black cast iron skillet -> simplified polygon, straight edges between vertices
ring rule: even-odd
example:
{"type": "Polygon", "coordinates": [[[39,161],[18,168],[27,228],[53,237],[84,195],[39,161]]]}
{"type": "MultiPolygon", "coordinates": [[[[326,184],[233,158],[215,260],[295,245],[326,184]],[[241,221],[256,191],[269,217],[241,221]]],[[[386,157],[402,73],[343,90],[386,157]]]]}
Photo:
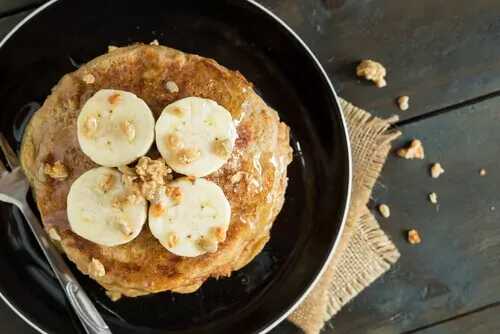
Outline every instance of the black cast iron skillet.
{"type": "MultiPolygon", "coordinates": [[[[244,268],[227,279],[208,280],[198,292],[185,295],[166,293],[112,302],[106,297],[102,288],[72,267],[79,280],[115,333],[235,333],[266,332],[284,318],[297,305],[314,283],[334,249],[343,225],[350,187],[350,156],[345,124],[341,115],[332,86],[317,60],[301,40],[274,15],[256,3],[247,0],[175,1],[138,0],[134,1],[90,0],[84,1],[60,0],[50,2],[24,20],[2,42],[0,50],[0,129],[17,149],[27,120],[43,101],[62,75],[75,69],[78,65],[106,52],[108,45],[125,45],[135,42],[147,42],[157,39],[163,44],[191,53],[213,58],[228,68],[238,70],[255,84],[258,92],[266,102],[279,111],[281,119],[291,127],[294,160],[289,169],[289,183],[285,205],[273,227],[271,240],[260,255],[244,268]]],[[[58,285],[29,230],[16,210],[8,205],[0,204],[0,292],[6,302],[22,317],[40,332],[57,333],[82,332],[58,285]]]]}

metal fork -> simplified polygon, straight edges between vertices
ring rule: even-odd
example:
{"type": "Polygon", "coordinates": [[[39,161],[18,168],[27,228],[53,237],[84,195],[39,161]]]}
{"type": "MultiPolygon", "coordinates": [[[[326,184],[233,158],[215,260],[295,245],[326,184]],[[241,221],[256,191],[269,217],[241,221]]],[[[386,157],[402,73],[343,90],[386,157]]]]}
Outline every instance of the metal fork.
{"type": "Polygon", "coordinates": [[[4,136],[0,131],[0,147],[11,170],[10,173],[0,159],[0,201],[6,202],[15,205],[21,212],[25,218],[57,278],[69,301],[82,324],[85,330],[89,334],[111,334],[110,330],[95,307],[69,269],[63,259],[61,255],[52,244],[49,239],[40,222],[27,203],[26,196],[29,189],[29,184],[27,179],[19,165],[18,159],[15,153],[8,143],[4,136]]]}

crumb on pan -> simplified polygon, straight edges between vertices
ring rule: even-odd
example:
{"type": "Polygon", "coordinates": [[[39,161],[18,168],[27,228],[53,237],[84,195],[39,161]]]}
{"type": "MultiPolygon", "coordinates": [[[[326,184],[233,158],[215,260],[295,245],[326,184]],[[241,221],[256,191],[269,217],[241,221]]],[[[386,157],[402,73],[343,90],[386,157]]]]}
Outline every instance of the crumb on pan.
{"type": "Polygon", "coordinates": [[[385,218],[389,218],[390,216],[390,209],[388,205],[384,204],[380,204],[378,208],[379,211],[381,215],[385,218]]]}
{"type": "Polygon", "coordinates": [[[377,87],[382,88],[380,87],[384,87],[388,84],[385,79],[386,73],[386,69],[381,63],[368,59],[363,61],[359,63],[356,69],[356,75],[359,77],[363,77],[367,80],[373,81],[377,87]]]}
{"type": "Polygon", "coordinates": [[[485,169],[483,168],[481,168],[479,172],[479,175],[482,176],[486,176],[487,173],[485,169]]]}
{"type": "Polygon", "coordinates": [[[397,155],[400,157],[407,159],[424,159],[424,149],[421,141],[417,139],[413,139],[409,145],[407,147],[401,148],[397,151],[397,155]]]}
{"type": "Polygon", "coordinates": [[[92,259],[88,266],[88,272],[90,276],[95,277],[102,277],[106,274],[104,266],[98,259],[94,258],[92,258],[92,259]]]}
{"type": "Polygon", "coordinates": [[[442,167],[440,163],[435,163],[431,166],[430,170],[432,178],[438,178],[439,176],[445,172],[445,171],[442,167]]]}
{"type": "Polygon", "coordinates": [[[51,228],[48,230],[48,234],[51,239],[55,241],[60,241],[62,240],[59,234],[55,228],[51,228]]]}
{"type": "Polygon", "coordinates": [[[115,302],[122,298],[122,294],[118,292],[107,290],[105,291],[106,295],[114,302],[115,302]]]}
{"type": "Polygon", "coordinates": [[[57,180],[63,180],[67,178],[69,174],[67,169],[65,165],[60,161],[59,160],[53,163],[54,164],[45,163],[44,168],[44,173],[50,177],[57,180]]]}
{"type": "Polygon", "coordinates": [[[433,204],[437,204],[438,200],[437,198],[437,194],[434,192],[433,192],[429,194],[429,201],[433,204]]]}
{"type": "Polygon", "coordinates": [[[175,93],[179,92],[179,88],[177,84],[173,81],[167,81],[165,85],[165,88],[171,93],[175,93]]]}
{"type": "Polygon", "coordinates": [[[407,239],[409,243],[414,245],[416,244],[420,244],[421,242],[422,241],[418,231],[416,229],[412,229],[408,231],[407,239]]]}
{"type": "Polygon", "coordinates": [[[409,109],[409,96],[400,96],[397,100],[400,110],[405,111],[409,109]]]}

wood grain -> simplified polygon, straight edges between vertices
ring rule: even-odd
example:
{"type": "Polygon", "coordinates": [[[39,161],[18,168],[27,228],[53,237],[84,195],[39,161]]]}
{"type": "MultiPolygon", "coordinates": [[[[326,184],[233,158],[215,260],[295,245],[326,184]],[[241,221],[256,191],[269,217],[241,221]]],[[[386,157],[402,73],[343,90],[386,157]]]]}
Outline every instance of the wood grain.
{"type": "Polygon", "coordinates": [[[456,319],[451,320],[429,328],[417,332],[420,334],[452,334],[475,333],[497,333],[500,328],[500,306],[495,306],[482,311],[473,313],[456,319]]]}
{"type": "Polygon", "coordinates": [[[322,62],[333,81],[339,95],[381,116],[387,116],[397,113],[404,119],[409,118],[493,92],[500,88],[500,21],[498,17],[500,10],[500,2],[496,0],[477,0],[472,3],[467,0],[429,0],[411,1],[389,0],[382,1],[364,0],[262,0],[261,2],[269,7],[280,16],[305,39],[322,62]],[[358,80],[354,75],[356,63],[365,58],[373,58],[383,63],[388,69],[388,87],[379,89],[366,82],[358,80]],[[401,95],[410,95],[410,110],[400,113],[394,100],[401,95]]]}
{"type": "Polygon", "coordinates": [[[372,208],[381,203],[387,203],[391,209],[391,218],[385,219],[378,216],[383,228],[396,243],[403,256],[393,269],[365,291],[331,321],[338,333],[401,333],[443,320],[500,301],[500,196],[498,192],[499,179],[500,133],[498,126],[500,122],[500,98],[494,98],[480,103],[407,125],[402,128],[404,137],[395,144],[401,146],[414,137],[421,139],[425,148],[426,160],[409,161],[392,156],[388,160],[373,196],[372,208]],[[422,245],[414,246],[405,241],[405,232],[413,227],[419,230],[423,240],[422,245]],[[439,179],[432,179],[429,174],[429,165],[434,162],[440,162],[446,171],[439,179]],[[428,201],[429,192],[437,192],[439,205],[435,206],[428,201]],[[478,174],[481,168],[487,169],[487,175],[482,177],[478,174]]]}

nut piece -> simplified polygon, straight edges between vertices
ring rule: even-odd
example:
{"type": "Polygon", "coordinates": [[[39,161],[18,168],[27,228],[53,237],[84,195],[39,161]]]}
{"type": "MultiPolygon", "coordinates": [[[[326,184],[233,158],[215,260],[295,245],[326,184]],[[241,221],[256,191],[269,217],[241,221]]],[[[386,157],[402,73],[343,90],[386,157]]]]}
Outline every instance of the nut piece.
{"type": "Polygon", "coordinates": [[[167,81],[165,85],[166,89],[171,93],[177,93],[179,92],[179,88],[177,84],[173,81],[167,81]]]}
{"type": "Polygon", "coordinates": [[[136,135],[136,128],[132,122],[130,121],[125,121],[120,124],[120,126],[122,131],[125,135],[127,138],[129,142],[131,142],[135,139],[136,135]]]}
{"type": "Polygon", "coordinates": [[[112,207],[118,209],[122,210],[128,206],[134,204],[136,204],[139,198],[136,194],[132,193],[131,193],[124,195],[113,198],[112,203],[112,207]]]}
{"type": "Polygon", "coordinates": [[[390,208],[385,204],[380,204],[378,208],[381,215],[385,218],[389,218],[390,216],[390,208]]]}
{"type": "Polygon", "coordinates": [[[85,121],[83,128],[83,133],[85,137],[91,138],[95,136],[98,127],[97,118],[92,116],[89,116],[85,121]]]}
{"type": "Polygon", "coordinates": [[[121,299],[122,295],[120,292],[117,292],[108,290],[105,292],[108,297],[114,302],[119,301],[117,300],[121,299]]]}
{"type": "Polygon", "coordinates": [[[402,96],[397,99],[397,100],[400,110],[405,111],[409,109],[409,96],[402,96]]]}
{"type": "Polygon", "coordinates": [[[173,150],[178,150],[182,148],[183,146],[183,144],[180,138],[177,134],[168,134],[165,138],[165,143],[167,146],[169,148],[173,150]]]}
{"type": "Polygon", "coordinates": [[[186,149],[182,149],[177,152],[177,159],[179,163],[184,164],[189,164],[195,161],[200,157],[201,153],[198,149],[192,148],[184,148],[186,149]]]}
{"type": "Polygon", "coordinates": [[[434,192],[433,192],[429,194],[429,201],[433,204],[437,204],[437,194],[434,192]]]}
{"type": "Polygon", "coordinates": [[[97,277],[102,277],[106,274],[104,266],[98,259],[94,258],[92,258],[92,259],[88,266],[88,272],[90,276],[97,277]]]}
{"type": "Polygon", "coordinates": [[[137,175],[134,169],[126,165],[122,165],[124,166],[119,166],[118,169],[122,174],[129,176],[134,176],[136,177],[137,175]]]}
{"type": "Polygon", "coordinates": [[[68,177],[68,171],[66,167],[62,162],[58,160],[53,164],[46,163],[44,166],[44,173],[50,177],[54,179],[62,181],[68,177]]]}
{"type": "Polygon", "coordinates": [[[226,238],[226,231],[221,227],[215,227],[211,229],[211,233],[210,234],[219,242],[221,242],[225,240],[226,238]]]}
{"type": "Polygon", "coordinates": [[[417,139],[413,139],[408,147],[404,148],[400,148],[397,152],[397,156],[407,159],[424,159],[424,149],[421,141],[417,139]]]}
{"type": "Polygon", "coordinates": [[[48,230],[48,234],[51,239],[55,241],[59,241],[60,242],[62,240],[60,236],[55,228],[51,228],[48,230]]]}
{"type": "Polygon", "coordinates": [[[129,236],[133,234],[133,231],[130,225],[126,220],[122,219],[116,219],[114,222],[115,226],[126,236],[129,236]]]}
{"type": "Polygon", "coordinates": [[[217,251],[218,247],[217,241],[210,238],[200,238],[197,242],[198,247],[201,249],[210,253],[213,253],[217,251]]]}
{"type": "Polygon", "coordinates": [[[82,78],[82,80],[87,84],[91,84],[95,83],[95,76],[93,74],[89,73],[85,74],[82,78]]]}
{"type": "Polygon", "coordinates": [[[157,39],[153,40],[151,43],[150,41],[150,45],[153,45],[158,46],[159,45],[159,41],[157,39]]]}
{"type": "Polygon", "coordinates": [[[114,185],[115,181],[113,174],[108,174],[104,176],[99,185],[99,189],[104,193],[106,193],[110,190],[111,190],[114,185]]]}
{"type": "Polygon", "coordinates": [[[359,77],[363,77],[367,80],[373,81],[378,88],[385,87],[387,84],[385,79],[386,73],[386,69],[382,64],[372,60],[364,60],[356,67],[356,75],[359,77]]]}
{"type": "Polygon", "coordinates": [[[150,206],[150,212],[153,217],[159,217],[164,213],[166,209],[165,206],[160,203],[156,203],[150,206]]]}
{"type": "Polygon", "coordinates": [[[421,238],[417,230],[413,229],[412,229],[408,231],[407,239],[410,244],[420,244],[421,242],[421,238]]]}
{"type": "Polygon", "coordinates": [[[229,140],[227,139],[216,139],[213,143],[213,149],[215,154],[224,159],[228,157],[231,153],[231,145],[229,140]]]}
{"type": "Polygon", "coordinates": [[[483,167],[481,170],[480,168],[479,175],[482,176],[486,176],[487,173],[485,169],[483,167]]]}
{"type": "Polygon", "coordinates": [[[182,193],[180,187],[174,187],[170,186],[166,188],[166,195],[172,199],[176,204],[179,204],[181,202],[182,198],[182,193]]]}
{"type": "Polygon", "coordinates": [[[441,163],[434,163],[431,167],[430,171],[431,173],[432,178],[437,178],[442,174],[445,172],[445,171],[440,164],[441,163]]]}
{"type": "Polygon", "coordinates": [[[174,233],[170,233],[167,238],[167,247],[170,248],[174,248],[178,243],[178,236],[174,233]]]}
{"type": "Polygon", "coordinates": [[[115,93],[111,95],[108,98],[108,102],[112,105],[113,105],[119,102],[119,101],[121,97],[122,96],[118,93],[115,93]]]}

